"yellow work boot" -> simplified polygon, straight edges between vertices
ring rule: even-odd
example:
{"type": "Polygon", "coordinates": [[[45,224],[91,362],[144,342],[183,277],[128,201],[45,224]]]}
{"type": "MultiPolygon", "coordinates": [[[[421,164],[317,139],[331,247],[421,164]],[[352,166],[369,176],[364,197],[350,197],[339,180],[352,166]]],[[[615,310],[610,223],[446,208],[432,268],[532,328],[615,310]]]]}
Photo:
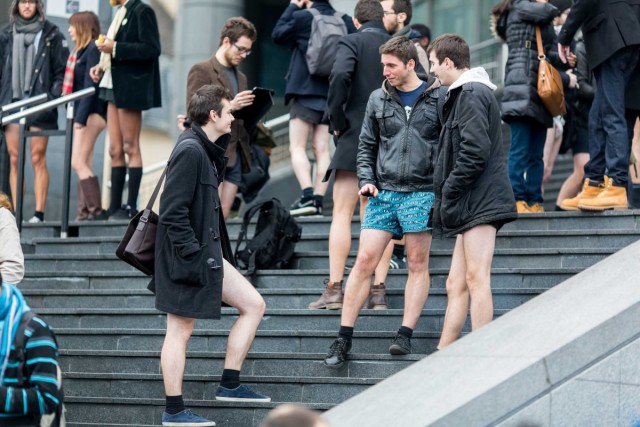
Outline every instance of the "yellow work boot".
{"type": "Polygon", "coordinates": [[[586,200],[595,198],[602,192],[604,188],[604,184],[593,181],[592,182],[589,178],[585,178],[583,183],[582,190],[578,194],[578,195],[572,198],[563,200],[560,205],[561,209],[569,211],[575,211],[579,210],[578,205],[582,200],[586,200]]]}
{"type": "Polygon", "coordinates": [[[544,211],[544,207],[542,203],[536,203],[534,204],[529,206],[529,212],[532,213],[543,213],[544,211]]]}
{"type": "Polygon", "coordinates": [[[528,204],[527,203],[527,202],[519,200],[519,201],[516,202],[516,206],[518,214],[529,213],[530,213],[530,209],[528,204]]]}
{"type": "Polygon", "coordinates": [[[626,185],[616,185],[611,178],[605,176],[605,183],[604,190],[599,193],[595,198],[588,199],[584,199],[578,204],[578,208],[582,210],[595,211],[600,211],[612,209],[628,209],[628,202],[627,198],[626,185]]]}

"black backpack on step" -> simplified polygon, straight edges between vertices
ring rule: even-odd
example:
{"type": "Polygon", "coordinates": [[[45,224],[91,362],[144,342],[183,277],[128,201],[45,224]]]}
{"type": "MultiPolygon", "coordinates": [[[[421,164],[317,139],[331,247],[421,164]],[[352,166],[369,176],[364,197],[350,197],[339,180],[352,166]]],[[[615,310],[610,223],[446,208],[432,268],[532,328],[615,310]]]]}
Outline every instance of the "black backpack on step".
{"type": "Polygon", "coordinates": [[[237,267],[247,270],[246,275],[251,276],[255,274],[256,269],[279,269],[288,267],[294,252],[296,242],[300,240],[302,229],[278,199],[274,198],[270,200],[259,202],[252,206],[245,212],[241,229],[237,242],[234,256],[237,267]],[[248,241],[248,227],[252,217],[259,212],[259,214],[253,237],[248,241]],[[244,242],[244,248],[239,248],[244,242]]]}

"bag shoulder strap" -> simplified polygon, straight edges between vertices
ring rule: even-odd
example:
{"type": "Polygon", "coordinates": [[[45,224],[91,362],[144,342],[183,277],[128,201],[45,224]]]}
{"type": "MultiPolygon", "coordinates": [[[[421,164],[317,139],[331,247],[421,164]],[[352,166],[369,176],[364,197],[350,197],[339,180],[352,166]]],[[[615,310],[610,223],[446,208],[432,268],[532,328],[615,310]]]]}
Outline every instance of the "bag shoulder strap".
{"type": "Polygon", "coordinates": [[[312,16],[316,16],[320,15],[320,13],[317,9],[313,8],[306,8],[308,9],[303,9],[305,10],[311,14],[312,16]]]}
{"type": "Polygon", "coordinates": [[[159,193],[161,187],[166,176],[168,165],[168,161],[166,165],[154,190],[151,197],[148,202],[146,208],[147,211],[151,211],[152,208],[159,193]]]}
{"type": "Polygon", "coordinates": [[[540,26],[535,26],[535,28],[537,47],[538,55],[539,59],[541,59],[545,58],[544,50],[543,47],[542,42],[541,31],[540,26]]]}

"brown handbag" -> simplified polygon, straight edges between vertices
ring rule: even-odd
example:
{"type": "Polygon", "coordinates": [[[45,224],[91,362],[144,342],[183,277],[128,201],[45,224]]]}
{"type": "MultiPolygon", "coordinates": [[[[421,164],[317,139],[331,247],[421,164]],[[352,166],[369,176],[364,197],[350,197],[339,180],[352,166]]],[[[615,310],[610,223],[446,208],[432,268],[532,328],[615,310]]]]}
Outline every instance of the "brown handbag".
{"type": "Polygon", "coordinates": [[[155,263],[155,245],[157,225],[159,217],[152,209],[166,175],[167,169],[166,166],[155,189],[144,210],[139,212],[132,218],[122,239],[116,250],[116,255],[122,260],[149,276],[153,276],[155,263]]]}
{"type": "Polygon", "coordinates": [[[539,63],[537,89],[538,94],[543,104],[552,116],[565,115],[566,109],[562,79],[559,73],[548,61],[543,50],[541,32],[540,27],[536,25],[535,30],[539,63]]]}

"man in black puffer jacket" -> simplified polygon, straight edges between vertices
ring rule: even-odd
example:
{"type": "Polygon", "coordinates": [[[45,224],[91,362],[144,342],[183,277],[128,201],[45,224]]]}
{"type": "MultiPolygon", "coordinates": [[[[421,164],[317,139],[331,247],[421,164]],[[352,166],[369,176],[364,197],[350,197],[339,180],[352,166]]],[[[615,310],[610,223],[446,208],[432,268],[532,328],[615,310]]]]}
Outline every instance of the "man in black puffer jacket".
{"type": "Polygon", "coordinates": [[[458,338],[466,319],[470,298],[471,304],[471,323],[473,331],[492,321],[493,309],[490,282],[490,271],[497,230],[504,224],[517,219],[515,200],[506,171],[502,150],[500,108],[493,92],[497,87],[490,82],[486,71],[481,67],[470,69],[470,57],[468,44],[457,35],[446,34],[437,38],[429,48],[429,57],[433,73],[449,88],[443,111],[444,118],[434,173],[434,183],[436,198],[433,216],[434,235],[457,236],[447,283],[448,304],[438,349],[444,348],[458,338]]]}

